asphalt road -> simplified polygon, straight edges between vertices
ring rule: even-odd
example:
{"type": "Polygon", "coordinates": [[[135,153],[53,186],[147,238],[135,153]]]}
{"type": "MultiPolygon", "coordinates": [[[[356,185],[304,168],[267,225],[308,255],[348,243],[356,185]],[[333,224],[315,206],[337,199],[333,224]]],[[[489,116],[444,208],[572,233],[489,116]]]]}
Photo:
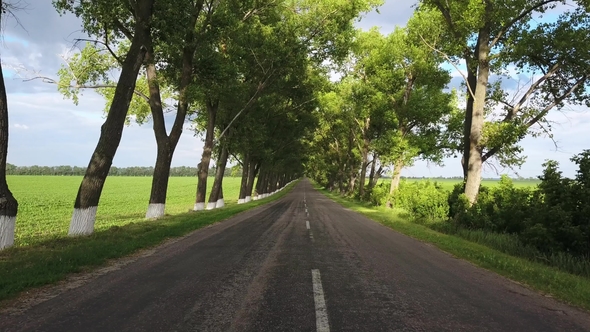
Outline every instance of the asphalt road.
{"type": "Polygon", "coordinates": [[[291,192],[279,200],[196,232],[176,242],[163,245],[151,255],[140,258],[122,268],[97,277],[79,287],[63,291],[57,296],[23,311],[0,314],[0,331],[332,331],[590,331],[590,315],[538,294],[496,275],[440,251],[432,246],[409,238],[341,207],[313,189],[309,182],[301,180],[291,192]]]}

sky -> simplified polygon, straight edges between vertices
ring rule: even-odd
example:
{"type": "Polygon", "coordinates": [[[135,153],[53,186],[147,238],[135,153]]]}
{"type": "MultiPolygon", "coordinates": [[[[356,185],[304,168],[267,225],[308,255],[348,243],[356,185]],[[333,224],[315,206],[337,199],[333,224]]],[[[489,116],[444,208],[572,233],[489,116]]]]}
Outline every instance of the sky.
{"type": "MultiPolygon", "coordinates": [[[[20,0],[26,8],[16,13],[18,19],[3,19],[3,37],[0,43],[0,55],[4,71],[8,97],[10,129],[8,162],[19,166],[42,165],[52,166],[61,165],[86,166],[97,142],[104,119],[104,99],[92,91],[83,91],[78,105],[63,98],[54,85],[35,80],[25,82],[22,78],[30,78],[38,76],[55,77],[63,61],[61,55],[77,50],[74,42],[76,38],[83,38],[80,21],[73,15],[59,15],[51,5],[51,0],[20,0]]],[[[527,138],[521,143],[528,158],[517,174],[524,177],[533,177],[541,174],[543,160],[550,159],[559,160],[564,176],[575,176],[576,167],[568,160],[571,156],[590,147],[590,113],[581,108],[562,113],[553,112],[550,119],[557,123],[554,127],[554,135],[558,143],[558,150],[549,138],[527,138]]],[[[156,146],[150,122],[141,126],[133,124],[124,129],[122,140],[113,162],[116,167],[141,166],[153,166],[156,156],[156,146]]],[[[365,30],[377,25],[384,34],[391,32],[397,24],[403,27],[412,13],[415,0],[387,0],[378,12],[367,13],[357,25],[365,30]]],[[[173,166],[197,166],[202,152],[202,140],[194,134],[187,122],[172,162],[173,166]]],[[[442,167],[418,161],[414,166],[404,170],[403,175],[431,177],[442,176],[460,176],[462,172],[459,160],[450,158],[442,167]]],[[[512,171],[485,167],[483,177],[497,177],[499,172],[514,175],[512,171]]],[[[462,80],[458,72],[454,71],[451,86],[458,86],[462,80]]],[[[167,114],[167,120],[169,128],[175,114],[167,114]]]]}

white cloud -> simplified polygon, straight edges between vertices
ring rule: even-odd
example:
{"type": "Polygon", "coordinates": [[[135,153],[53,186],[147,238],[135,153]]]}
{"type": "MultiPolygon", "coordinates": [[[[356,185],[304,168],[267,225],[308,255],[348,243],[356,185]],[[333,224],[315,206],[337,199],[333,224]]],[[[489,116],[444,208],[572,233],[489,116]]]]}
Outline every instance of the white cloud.
{"type": "Polygon", "coordinates": [[[22,124],[17,124],[19,123],[15,124],[14,123],[14,128],[26,130],[30,129],[29,128],[29,126],[22,124]]]}

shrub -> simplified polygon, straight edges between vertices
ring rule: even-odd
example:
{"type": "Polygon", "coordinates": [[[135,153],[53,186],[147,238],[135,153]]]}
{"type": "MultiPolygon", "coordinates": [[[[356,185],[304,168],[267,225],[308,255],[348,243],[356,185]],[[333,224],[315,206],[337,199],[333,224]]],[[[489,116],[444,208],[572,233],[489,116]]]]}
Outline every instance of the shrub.
{"type": "Polygon", "coordinates": [[[543,164],[545,168],[537,190],[530,188],[515,188],[508,177],[503,176],[498,186],[491,188],[481,187],[477,202],[470,207],[464,195],[462,185],[457,185],[448,197],[449,215],[455,227],[477,230],[482,230],[502,234],[515,234],[525,246],[530,246],[546,254],[560,252],[579,257],[590,257],[590,150],[587,150],[571,159],[580,167],[574,180],[563,178],[556,161],[548,161],[543,164]]]}
{"type": "Polygon", "coordinates": [[[498,186],[493,188],[481,187],[479,193],[477,202],[470,208],[466,197],[462,193],[463,189],[461,185],[456,186],[449,197],[450,215],[458,226],[464,227],[470,229],[479,229],[501,233],[519,233],[524,227],[524,222],[530,210],[530,201],[533,191],[528,188],[515,188],[510,178],[503,176],[498,186]]]}
{"type": "Polygon", "coordinates": [[[390,188],[390,184],[389,181],[384,181],[386,182],[379,183],[373,187],[370,193],[369,197],[372,204],[378,206],[382,206],[386,205],[389,193],[390,188]]]}
{"type": "Polygon", "coordinates": [[[436,183],[428,181],[410,182],[402,181],[399,187],[394,193],[391,198],[392,203],[394,207],[403,209],[408,212],[410,216],[414,221],[421,222],[433,222],[447,219],[449,211],[448,197],[449,193],[436,183]]]}

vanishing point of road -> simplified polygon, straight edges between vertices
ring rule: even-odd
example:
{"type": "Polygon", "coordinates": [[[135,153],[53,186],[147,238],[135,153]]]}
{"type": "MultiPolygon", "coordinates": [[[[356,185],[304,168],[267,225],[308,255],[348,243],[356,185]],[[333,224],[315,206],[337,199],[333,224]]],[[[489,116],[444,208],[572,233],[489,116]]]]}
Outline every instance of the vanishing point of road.
{"type": "Polygon", "coordinates": [[[285,197],[188,235],[177,241],[171,241],[119,268],[114,268],[75,287],[67,287],[58,293],[23,309],[0,312],[0,331],[307,331],[590,331],[590,315],[532,291],[506,279],[445,253],[430,245],[407,237],[340,206],[313,189],[308,180],[302,180],[285,197]]]}

